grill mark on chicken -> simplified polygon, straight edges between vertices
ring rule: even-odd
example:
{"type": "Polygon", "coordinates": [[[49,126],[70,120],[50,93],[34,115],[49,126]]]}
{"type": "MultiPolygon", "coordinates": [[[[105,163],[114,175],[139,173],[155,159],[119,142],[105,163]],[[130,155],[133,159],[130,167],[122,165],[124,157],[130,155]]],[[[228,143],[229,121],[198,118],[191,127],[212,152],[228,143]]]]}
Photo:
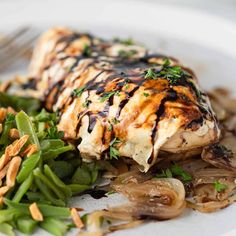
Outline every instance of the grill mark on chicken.
{"type": "Polygon", "coordinates": [[[94,127],[96,124],[97,118],[96,114],[88,113],[89,121],[88,130],[87,128],[88,133],[91,133],[93,131],[94,127]]]}
{"type": "Polygon", "coordinates": [[[139,88],[139,86],[136,86],[133,90],[128,93],[127,94],[125,99],[120,102],[117,113],[116,114],[116,118],[118,119],[122,110],[129,101],[133,96],[135,93],[139,88]]]}
{"type": "Polygon", "coordinates": [[[61,50],[56,53],[59,53],[64,52],[71,44],[72,43],[76,40],[84,36],[89,38],[90,40],[91,45],[93,45],[93,41],[94,37],[92,35],[83,33],[84,34],[78,33],[72,33],[71,35],[67,35],[59,39],[56,44],[62,43],[62,42],[64,43],[65,41],[66,44],[61,50]]]}
{"type": "Polygon", "coordinates": [[[167,91],[167,93],[166,97],[163,98],[160,104],[156,113],[156,118],[155,123],[153,127],[151,136],[152,140],[152,142],[154,145],[154,141],[156,134],[158,126],[158,124],[161,118],[165,112],[165,103],[169,101],[176,101],[178,98],[176,91],[172,89],[171,89],[167,91]]]}
{"type": "Polygon", "coordinates": [[[197,128],[202,125],[204,121],[203,118],[203,116],[200,117],[200,118],[192,120],[191,122],[186,125],[187,130],[188,129],[195,130],[199,129],[197,128]]]}
{"type": "MultiPolygon", "coordinates": [[[[154,125],[152,129],[151,137],[153,145],[154,145],[155,137],[158,129],[158,125],[161,119],[165,113],[165,106],[166,102],[171,101],[176,101],[178,98],[177,92],[175,90],[171,89],[167,91],[166,97],[165,97],[161,100],[160,104],[156,113],[156,119],[154,125]]],[[[151,154],[148,160],[148,164],[152,164],[152,163],[154,159],[154,149],[153,149],[151,154]]]]}

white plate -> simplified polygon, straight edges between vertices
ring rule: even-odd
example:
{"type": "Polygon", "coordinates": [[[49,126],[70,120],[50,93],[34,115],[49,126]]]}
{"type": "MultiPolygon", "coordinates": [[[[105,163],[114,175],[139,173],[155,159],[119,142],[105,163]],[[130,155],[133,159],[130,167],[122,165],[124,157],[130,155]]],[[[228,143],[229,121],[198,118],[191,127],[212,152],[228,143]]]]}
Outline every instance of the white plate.
{"type": "MultiPolygon", "coordinates": [[[[8,31],[19,26],[27,24],[43,29],[53,26],[69,26],[81,30],[85,30],[106,37],[113,37],[115,36],[126,37],[130,36],[163,53],[174,56],[182,60],[183,63],[195,70],[203,87],[207,89],[220,85],[226,86],[236,92],[236,65],[236,48],[235,44],[236,40],[236,25],[222,18],[192,9],[158,4],[154,2],[149,2],[129,0],[122,0],[116,1],[106,0],[94,1],[90,0],[82,1],[75,0],[65,1],[50,1],[46,0],[36,1],[23,0],[14,2],[9,0],[9,1],[0,2],[0,14],[1,18],[0,27],[0,31],[8,31]]],[[[209,236],[236,235],[235,229],[236,209],[236,205],[234,205],[217,213],[209,214],[202,214],[192,211],[186,211],[183,216],[169,221],[150,223],[134,229],[114,233],[114,235],[133,235],[137,236],[142,235],[189,236],[209,236]]],[[[120,198],[113,194],[110,199],[104,198],[99,201],[91,199],[78,198],[73,200],[78,206],[83,207],[88,210],[103,208],[108,204],[120,203],[120,198]]],[[[38,230],[37,235],[47,235],[38,230]]],[[[10,75],[5,74],[0,78],[5,78],[10,75]]],[[[72,235],[76,235],[73,231],[72,235]]]]}

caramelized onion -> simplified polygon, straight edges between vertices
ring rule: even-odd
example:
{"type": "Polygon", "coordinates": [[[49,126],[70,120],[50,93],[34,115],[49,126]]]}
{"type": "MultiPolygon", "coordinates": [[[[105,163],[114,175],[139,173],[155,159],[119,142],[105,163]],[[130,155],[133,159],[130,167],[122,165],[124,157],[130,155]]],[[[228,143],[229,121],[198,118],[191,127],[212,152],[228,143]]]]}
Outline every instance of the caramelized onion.
{"type": "Polygon", "coordinates": [[[233,203],[233,201],[229,199],[227,199],[223,201],[212,201],[204,203],[196,203],[188,201],[187,202],[187,207],[191,208],[195,210],[198,210],[199,212],[208,213],[217,211],[226,207],[233,203]]]}
{"type": "MultiPolygon", "coordinates": [[[[229,143],[229,139],[228,141],[227,144],[227,148],[226,145],[216,144],[208,145],[210,146],[205,147],[202,153],[202,159],[207,162],[219,168],[221,168],[232,171],[233,172],[236,174],[236,158],[235,154],[231,151],[233,149],[228,147],[230,147],[233,146],[233,143],[229,143]]],[[[236,142],[234,142],[234,146],[235,145],[236,142]]]]}
{"type": "Polygon", "coordinates": [[[135,220],[137,221],[132,221],[127,223],[111,226],[109,227],[109,231],[114,232],[120,230],[128,229],[136,227],[144,223],[144,221],[140,220],[135,220]]]}
{"type": "Polygon", "coordinates": [[[115,182],[111,185],[117,192],[121,193],[129,199],[131,203],[124,206],[110,208],[108,211],[114,215],[124,215],[131,216],[136,219],[148,218],[159,219],[169,219],[177,216],[181,214],[185,207],[185,190],[182,182],[176,179],[172,178],[165,178],[161,179],[153,179],[140,182],[136,179],[136,181],[132,180],[124,184],[115,182]]]}

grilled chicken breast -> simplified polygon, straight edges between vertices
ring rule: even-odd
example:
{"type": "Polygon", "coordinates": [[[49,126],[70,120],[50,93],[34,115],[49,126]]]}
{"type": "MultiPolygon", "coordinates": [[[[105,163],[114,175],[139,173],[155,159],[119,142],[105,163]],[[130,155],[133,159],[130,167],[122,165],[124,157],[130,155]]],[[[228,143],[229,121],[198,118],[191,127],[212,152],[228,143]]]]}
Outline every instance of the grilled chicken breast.
{"type": "Polygon", "coordinates": [[[125,157],[132,158],[141,166],[143,171],[147,171],[152,165],[158,161],[158,153],[162,151],[173,153],[185,152],[204,146],[217,140],[220,134],[215,117],[206,94],[200,89],[195,74],[189,69],[184,67],[175,59],[152,52],[141,46],[134,45],[128,41],[105,41],[87,34],[76,33],[68,29],[59,28],[49,30],[40,39],[35,49],[30,69],[30,79],[24,86],[33,90],[33,94],[44,102],[46,108],[60,114],[58,126],[65,134],[65,138],[78,141],[78,148],[84,161],[90,161],[94,159],[125,157]]]}

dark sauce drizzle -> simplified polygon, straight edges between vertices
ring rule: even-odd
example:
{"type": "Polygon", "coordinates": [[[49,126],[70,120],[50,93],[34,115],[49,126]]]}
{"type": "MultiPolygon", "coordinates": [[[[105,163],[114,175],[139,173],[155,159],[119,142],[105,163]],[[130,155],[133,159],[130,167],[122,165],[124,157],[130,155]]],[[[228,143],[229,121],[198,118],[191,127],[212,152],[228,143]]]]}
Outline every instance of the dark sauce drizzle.
{"type": "MultiPolygon", "coordinates": [[[[150,54],[146,53],[146,55],[138,59],[126,59],[117,57],[106,59],[99,57],[104,56],[104,51],[96,47],[93,42],[94,37],[89,34],[79,34],[77,33],[60,38],[57,43],[65,42],[65,47],[56,53],[62,52],[68,48],[73,41],[83,36],[87,36],[91,41],[91,46],[93,51],[98,53],[98,56],[86,55],[82,55],[75,57],[75,62],[68,71],[67,75],[60,81],[52,86],[46,93],[46,97],[56,88],[57,90],[53,98],[53,104],[57,101],[59,95],[65,88],[64,83],[66,76],[74,70],[81,60],[88,58],[94,59],[85,69],[91,66],[93,66],[98,62],[108,62],[112,67],[111,72],[114,73],[102,81],[96,82],[96,78],[106,71],[106,69],[101,70],[96,76],[84,85],[87,91],[95,90],[97,95],[104,94],[107,83],[118,79],[116,90],[121,91],[123,86],[128,82],[137,85],[134,89],[126,94],[125,99],[120,102],[118,110],[116,114],[116,118],[119,118],[122,110],[126,105],[128,103],[129,99],[133,97],[135,93],[144,82],[148,80],[144,78],[145,73],[141,72],[140,73],[130,74],[129,71],[133,69],[148,69],[154,65],[148,61],[152,58],[168,58],[164,55],[160,54],[150,54]]],[[[76,133],[78,133],[82,116],[87,115],[89,119],[88,132],[92,132],[96,123],[97,116],[105,118],[109,113],[109,109],[113,104],[114,95],[108,98],[108,100],[103,110],[95,114],[89,111],[78,115],[79,121],[76,128],[76,133]]],[[[151,138],[153,143],[156,135],[158,124],[165,111],[165,103],[168,101],[175,101],[178,97],[176,92],[172,88],[167,91],[167,96],[163,98],[156,113],[156,120],[152,130],[151,138]]],[[[204,101],[199,90],[196,87],[193,82],[189,80],[186,76],[182,76],[175,86],[179,85],[189,87],[193,91],[196,96],[198,101],[197,105],[202,113],[206,115],[210,112],[204,108],[201,104],[204,101]]],[[[62,112],[67,104],[71,104],[75,98],[71,95],[60,109],[60,113],[62,112]]],[[[152,154],[148,161],[149,164],[152,163],[154,157],[152,154]]],[[[67,56],[60,59],[61,61],[68,58],[67,56]]],[[[204,119],[202,117],[201,120],[191,122],[200,122],[204,119]]],[[[36,87],[33,83],[33,85],[27,85],[29,86],[36,87]]],[[[75,79],[75,81],[80,78],[79,77],[75,79]]],[[[190,122],[189,126],[192,126],[190,122]]]]}
{"type": "MultiPolygon", "coordinates": [[[[154,145],[154,141],[156,134],[159,122],[164,114],[165,112],[165,103],[169,101],[176,101],[178,98],[178,96],[175,90],[171,89],[167,91],[167,95],[163,98],[160,104],[156,113],[156,119],[155,123],[153,127],[151,136],[153,145],[154,145]]],[[[154,150],[148,160],[148,164],[151,164],[154,158],[154,150]]]]}

